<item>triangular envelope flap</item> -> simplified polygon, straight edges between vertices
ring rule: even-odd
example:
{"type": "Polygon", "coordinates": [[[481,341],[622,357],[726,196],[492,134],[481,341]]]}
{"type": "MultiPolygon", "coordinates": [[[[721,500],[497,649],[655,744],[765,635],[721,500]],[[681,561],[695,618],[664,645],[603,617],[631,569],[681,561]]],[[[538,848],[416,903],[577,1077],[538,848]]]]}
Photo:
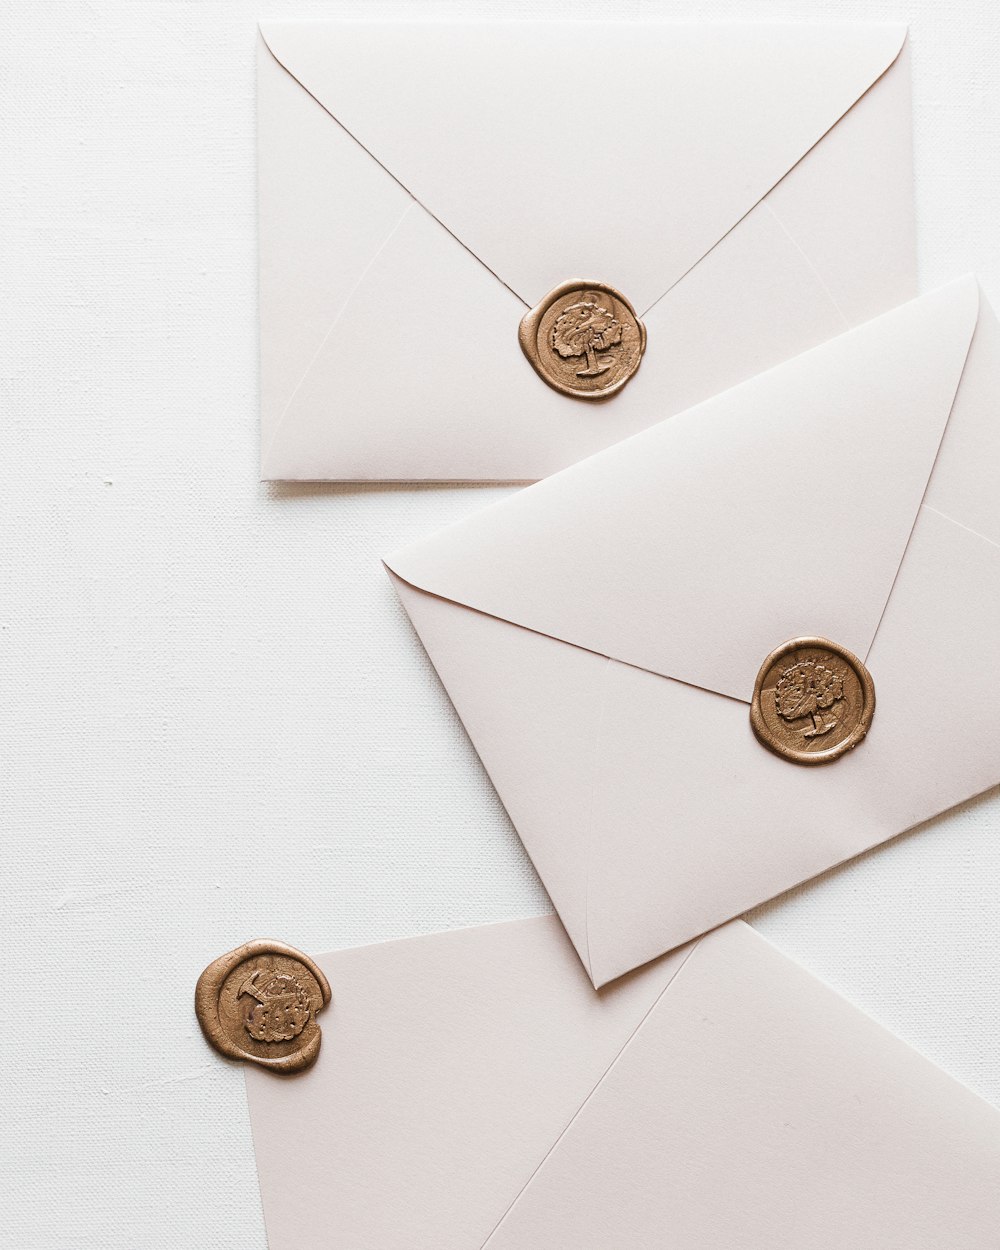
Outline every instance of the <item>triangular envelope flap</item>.
{"type": "Polygon", "coordinates": [[[317,1250],[334,1245],[369,1250],[480,1246],[684,962],[687,951],[676,953],[597,995],[554,917],[539,917],[336,952],[318,958],[334,989],[320,1060],[310,1071],[288,1081],[248,1067],[246,1077],[258,1170],[270,1250],[317,1250]]]}
{"type": "Polygon", "coordinates": [[[978,286],[970,277],[931,293],[546,480],[389,559],[393,572],[421,589],[623,662],[747,701],[763,657],[789,637],[828,636],[863,657],[872,643],[930,474],[963,369],[978,312],[978,286]]]}
{"type": "Polygon", "coordinates": [[[484,1250],[567,1247],[574,1250],[666,1246],[697,1250],[870,1250],[993,1250],[1000,1219],[1000,1114],[739,922],[710,934],[698,944],[669,993],[662,998],[486,1243],[484,1250]]]}
{"type": "Polygon", "coordinates": [[[277,59],[332,115],[480,260],[530,305],[560,283],[576,276],[611,282],[644,312],[734,226],[843,115],[899,55],[906,29],[897,25],[778,25],[552,22],[264,22],[260,31],[277,59]]]}

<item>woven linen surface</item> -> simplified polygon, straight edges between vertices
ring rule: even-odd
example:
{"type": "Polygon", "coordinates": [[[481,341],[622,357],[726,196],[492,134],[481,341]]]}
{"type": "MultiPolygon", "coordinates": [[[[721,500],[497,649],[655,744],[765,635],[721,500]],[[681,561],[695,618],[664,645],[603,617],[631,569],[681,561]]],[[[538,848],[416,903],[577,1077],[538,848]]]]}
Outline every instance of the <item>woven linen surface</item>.
{"type": "MultiPolygon", "coordinates": [[[[607,0],[495,0],[341,5],[317,0],[7,0],[0,15],[2,492],[2,897],[0,924],[6,1007],[0,1037],[2,1243],[23,1250],[262,1249],[265,1245],[241,1073],[206,1049],[192,1014],[193,981],[207,960],[253,935],[280,937],[311,951],[542,912],[549,904],[381,570],[381,555],[499,496],[505,488],[263,487],[257,481],[254,43],[257,16],[413,15],[606,17],[607,0]]],[[[760,911],[752,918],[765,934],[987,1098],[1000,1102],[1000,800],[994,792],[760,911]]],[[[974,268],[1000,305],[1000,10],[994,0],[705,0],[685,5],[618,0],[615,16],[902,18],[912,23],[922,287],[974,268]]]]}

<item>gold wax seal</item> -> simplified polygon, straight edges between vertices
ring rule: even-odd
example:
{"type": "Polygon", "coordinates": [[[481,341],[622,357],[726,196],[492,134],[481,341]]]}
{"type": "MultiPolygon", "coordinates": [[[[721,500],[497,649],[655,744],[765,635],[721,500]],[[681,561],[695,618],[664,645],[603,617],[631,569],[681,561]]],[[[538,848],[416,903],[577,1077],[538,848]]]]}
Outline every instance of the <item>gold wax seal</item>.
{"type": "Polygon", "coordinates": [[[331,990],[325,975],[311,959],[292,947],[276,942],[260,940],[247,943],[211,962],[198,979],[195,994],[195,1011],[206,1040],[221,1054],[285,1074],[302,1071],[314,1063],[321,1047],[321,1034],[317,1016],[331,1001],[331,990]]]}
{"type": "Polygon", "coordinates": [[[519,326],[519,341],[525,356],[542,379],[559,392],[577,398],[597,400],[607,398],[621,389],[637,371],[646,345],[646,330],[629,301],[617,290],[604,284],[575,281],[561,284],[524,316],[519,326]]]}
{"type": "Polygon", "coordinates": [[[787,760],[803,764],[823,764],[837,759],[861,743],[869,730],[875,710],[875,693],[872,678],[862,661],[845,648],[821,637],[806,637],[787,641],[764,660],[755,684],[750,713],[752,731],[764,746],[787,760]]]}

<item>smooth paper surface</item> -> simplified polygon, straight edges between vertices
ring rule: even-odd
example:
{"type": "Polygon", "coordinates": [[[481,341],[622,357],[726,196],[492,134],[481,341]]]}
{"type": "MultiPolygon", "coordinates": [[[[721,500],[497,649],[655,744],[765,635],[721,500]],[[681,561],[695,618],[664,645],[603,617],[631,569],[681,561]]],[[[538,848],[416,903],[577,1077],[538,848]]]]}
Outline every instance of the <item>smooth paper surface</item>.
{"type": "Polygon", "coordinates": [[[262,1083],[248,1068],[247,1085],[270,1250],[458,1248],[480,1246],[680,966],[682,954],[596,995],[554,917],[544,917],[332,953],[318,959],[333,988],[333,1002],[323,1015],[323,1046],[316,1066],[300,1078],[262,1083]]]}
{"type": "Polygon", "coordinates": [[[651,1247],[668,1243],[687,1250],[941,1250],[994,1250],[1000,1210],[995,1178],[1000,1162],[1000,1115],[737,922],[595,994],[556,921],[543,917],[320,956],[333,988],[320,1059],[311,1071],[285,1081],[248,1068],[247,1086],[270,1250],[413,1250],[651,1247]]]}
{"type": "Polygon", "coordinates": [[[903,26],[632,22],[320,22],[262,22],[258,64],[262,467],[266,479],[533,480],[545,476],[912,296],[915,286],[909,65],[903,26]],[[550,391],[521,356],[516,329],[523,313],[559,283],[576,278],[609,283],[626,293],[648,326],[649,347],[636,379],[609,403],[590,405],[550,391]],[[586,121],[580,119],[580,84],[587,84],[586,121]]]}
{"type": "Polygon", "coordinates": [[[1000,781],[992,727],[1000,679],[1000,504],[995,413],[1000,403],[1000,328],[970,277],[931,293],[399,553],[388,561],[395,585],[595,984],[599,985],[1000,781]],[[747,709],[758,667],[771,650],[792,637],[827,636],[865,659],[876,685],[876,717],[865,743],[835,764],[806,770],[769,754],[751,734],[747,709]]]}

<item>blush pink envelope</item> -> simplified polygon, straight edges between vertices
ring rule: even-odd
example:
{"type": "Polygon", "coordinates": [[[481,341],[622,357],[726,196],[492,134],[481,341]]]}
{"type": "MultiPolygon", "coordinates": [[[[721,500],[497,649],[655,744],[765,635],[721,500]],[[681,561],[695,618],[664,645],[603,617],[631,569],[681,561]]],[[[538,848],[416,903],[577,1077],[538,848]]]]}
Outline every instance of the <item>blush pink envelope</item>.
{"type": "Polygon", "coordinates": [[[910,298],[916,291],[909,61],[903,26],[626,22],[264,22],[260,26],[258,82],[262,475],[266,479],[535,481],[910,298]],[[558,284],[577,279],[619,287],[647,323],[648,349],[636,378],[608,403],[586,403],[557,394],[542,382],[521,354],[516,334],[521,316],[558,284]]]}
{"type": "Polygon", "coordinates": [[[996,729],[1000,664],[1000,327],[969,277],[906,305],[508,499],[388,559],[393,582],[595,985],[601,985],[795,885],[1000,782],[996,729]],[[873,726],[863,745],[833,764],[805,769],[767,752],[750,732],[748,705],[763,658],[788,639],[814,635],[830,638],[865,660],[874,678],[877,704],[873,726]]]}
{"type": "Polygon", "coordinates": [[[318,1062],[309,1072],[285,1080],[251,1067],[245,1072],[269,1250],[636,1250],[663,1246],[686,1250],[996,1250],[1000,1228],[1000,1114],[786,958],[740,921],[595,994],[557,921],[544,917],[332,953],[318,958],[334,990],[318,1062]]]}

